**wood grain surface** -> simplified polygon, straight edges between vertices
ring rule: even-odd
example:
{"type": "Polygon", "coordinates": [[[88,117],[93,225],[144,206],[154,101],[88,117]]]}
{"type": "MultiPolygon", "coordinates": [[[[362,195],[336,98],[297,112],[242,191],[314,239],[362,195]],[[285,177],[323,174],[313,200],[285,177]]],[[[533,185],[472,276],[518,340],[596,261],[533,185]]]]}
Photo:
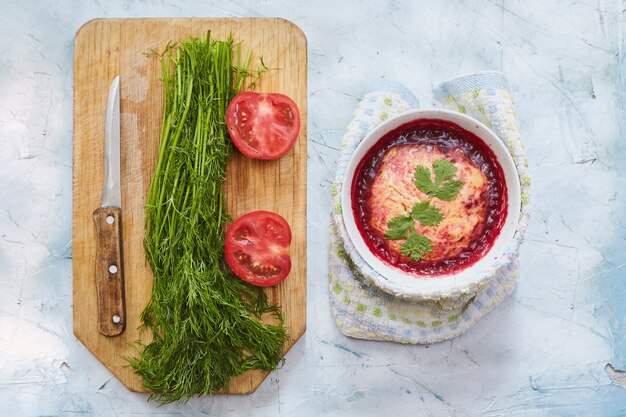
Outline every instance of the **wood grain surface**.
{"type": "Polygon", "coordinates": [[[95,274],[98,309],[98,324],[99,332],[105,336],[118,336],[125,330],[126,322],[125,316],[124,271],[122,244],[122,215],[120,207],[99,207],[92,213],[96,232],[96,249],[95,274]]]}
{"type": "MultiPolygon", "coordinates": [[[[212,37],[226,39],[231,33],[236,42],[241,42],[243,51],[253,50],[252,62],[258,62],[261,56],[268,67],[275,69],[264,74],[256,89],[261,92],[281,92],[293,98],[301,110],[302,128],[294,149],[278,161],[259,161],[246,158],[236,152],[228,166],[225,193],[229,213],[233,218],[253,210],[275,211],[285,217],[291,226],[294,239],[290,250],[293,266],[290,276],[278,286],[266,289],[271,301],[282,306],[290,337],[284,349],[285,353],[305,331],[306,274],[306,182],[307,49],[305,36],[294,24],[282,19],[248,18],[163,18],[159,19],[96,19],[85,24],[76,34],[74,52],[73,225],[73,284],[74,334],[125,386],[134,391],[143,391],[141,380],[127,365],[122,355],[136,355],[127,341],[149,341],[148,335],[139,331],[141,312],[149,300],[152,286],[152,273],[146,261],[143,247],[144,205],[155,163],[163,109],[163,88],[159,80],[161,72],[158,59],[146,53],[152,50],[161,52],[167,44],[189,36],[199,36],[210,30],[212,37]],[[102,204],[104,126],[108,87],[118,73],[121,79],[121,161],[124,263],[127,329],[121,336],[107,337],[99,333],[95,272],[96,252],[96,232],[91,214],[102,204]]],[[[252,393],[266,377],[267,372],[250,371],[230,381],[229,393],[252,393]]]]}

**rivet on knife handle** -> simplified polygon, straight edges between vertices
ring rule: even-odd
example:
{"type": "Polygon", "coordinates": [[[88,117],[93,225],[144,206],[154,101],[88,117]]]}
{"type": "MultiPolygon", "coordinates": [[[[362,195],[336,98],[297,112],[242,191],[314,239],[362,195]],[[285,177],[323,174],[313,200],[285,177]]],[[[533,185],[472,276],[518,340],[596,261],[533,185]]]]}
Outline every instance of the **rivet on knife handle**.
{"type": "Polygon", "coordinates": [[[102,207],[94,210],[93,217],[95,222],[97,235],[96,250],[96,268],[95,272],[98,304],[98,328],[100,333],[106,336],[117,336],[123,332],[126,324],[125,315],[125,300],[122,247],[122,230],[121,207],[102,207]]]}

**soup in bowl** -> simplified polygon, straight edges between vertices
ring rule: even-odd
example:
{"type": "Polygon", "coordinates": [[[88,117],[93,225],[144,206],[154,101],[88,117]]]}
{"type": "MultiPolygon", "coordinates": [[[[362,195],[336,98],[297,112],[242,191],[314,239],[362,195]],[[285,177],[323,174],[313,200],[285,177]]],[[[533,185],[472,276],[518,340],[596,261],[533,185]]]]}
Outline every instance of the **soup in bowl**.
{"type": "Polygon", "coordinates": [[[491,277],[513,241],[520,210],[520,187],[516,167],[506,147],[491,130],[476,120],[465,115],[447,110],[434,109],[408,112],[387,121],[375,128],[358,146],[348,164],[341,194],[342,214],[348,235],[357,252],[377,273],[370,277],[381,289],[406,296],[431,298],[435,294],[453,293],[478,286],[491,277]]]}

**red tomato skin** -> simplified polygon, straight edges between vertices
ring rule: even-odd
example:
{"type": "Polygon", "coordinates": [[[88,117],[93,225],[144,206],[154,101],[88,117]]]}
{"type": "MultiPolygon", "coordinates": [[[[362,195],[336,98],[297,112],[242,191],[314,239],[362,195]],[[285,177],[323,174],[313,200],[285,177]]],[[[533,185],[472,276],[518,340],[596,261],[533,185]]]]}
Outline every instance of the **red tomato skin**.
{"type": "Polygon", "coordinates": [[[227,228],[225,238],[224,257],[231,270],[241,279],[255,286],[264,287],[274,286],[286,279],[291,269],[291,259],[289,255],[289,248],[292,238],[290,227],[285,219],[276,213],[267,211],[255,211],[241,216],[227,228]],[[255,266],[253,260],[262,264],[258,268],[266,267],[270,270],[275,267],[279,269],[277,275],[259,276],[252,270],[255,266]],[[268,225],[273,232],[271,221],[278,227],[278,239],[270,242],[267,235],[268,225]],[[241,234],[242,229],[253,233],[248,236],[243,235],[242,239],[237,239],[237,233],[241,234]],[[241,244],[241,241],[249,241],[254,245],[241,244]],[[247,258],[242,262],[238,255],[247,258]],[[265,225],[265,234],[260,229],[265,225]],[[246,269],[245,264],[254,264],[246,269]]]}
{"type": "Polygon", "coordinates": [[[297,104],[289,97],[280,93],[259,94],[255,92],[248,91],[237,94],[229,104],[226,113],[226,122],[229,134],[234,144],[241,153],[250,158],[264,160],[272,160],[280,158],[289,152],[294,146],[300,131],[300,114],[297,104]],[[252,146],[251,141],[260,141],[256,146],[252,146]],[[277,149],[273,150],[266,147],[277,145],[277,149]],[[281,135],[276,135],[276,130],[283,131],[281,135]],[[273,121],[268,119],[272,116],[276,116],[273,121]],[[258,111],[262,105],[265,111],[258,111]]]}

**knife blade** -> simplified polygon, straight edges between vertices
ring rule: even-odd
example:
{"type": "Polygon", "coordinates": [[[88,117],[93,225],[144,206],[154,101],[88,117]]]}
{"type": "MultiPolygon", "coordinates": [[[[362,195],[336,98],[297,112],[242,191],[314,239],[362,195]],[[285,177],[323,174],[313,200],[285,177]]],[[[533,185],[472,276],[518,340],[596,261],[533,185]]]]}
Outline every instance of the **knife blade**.
{"type": "Polygon", "coordinates": [[[105,119],[104,140],[104,183],[102,197],[102,207],[97,208],[93,214],[96,231],[96,257],[95,272],[98,306],[98,331],[105,336],[117,336],[123,332],[126,324],[125,315],[125,295],[123,265],[122,236],[121,178],[120,169],[120,79],[117,75],[110,86],[105,119]]]}

